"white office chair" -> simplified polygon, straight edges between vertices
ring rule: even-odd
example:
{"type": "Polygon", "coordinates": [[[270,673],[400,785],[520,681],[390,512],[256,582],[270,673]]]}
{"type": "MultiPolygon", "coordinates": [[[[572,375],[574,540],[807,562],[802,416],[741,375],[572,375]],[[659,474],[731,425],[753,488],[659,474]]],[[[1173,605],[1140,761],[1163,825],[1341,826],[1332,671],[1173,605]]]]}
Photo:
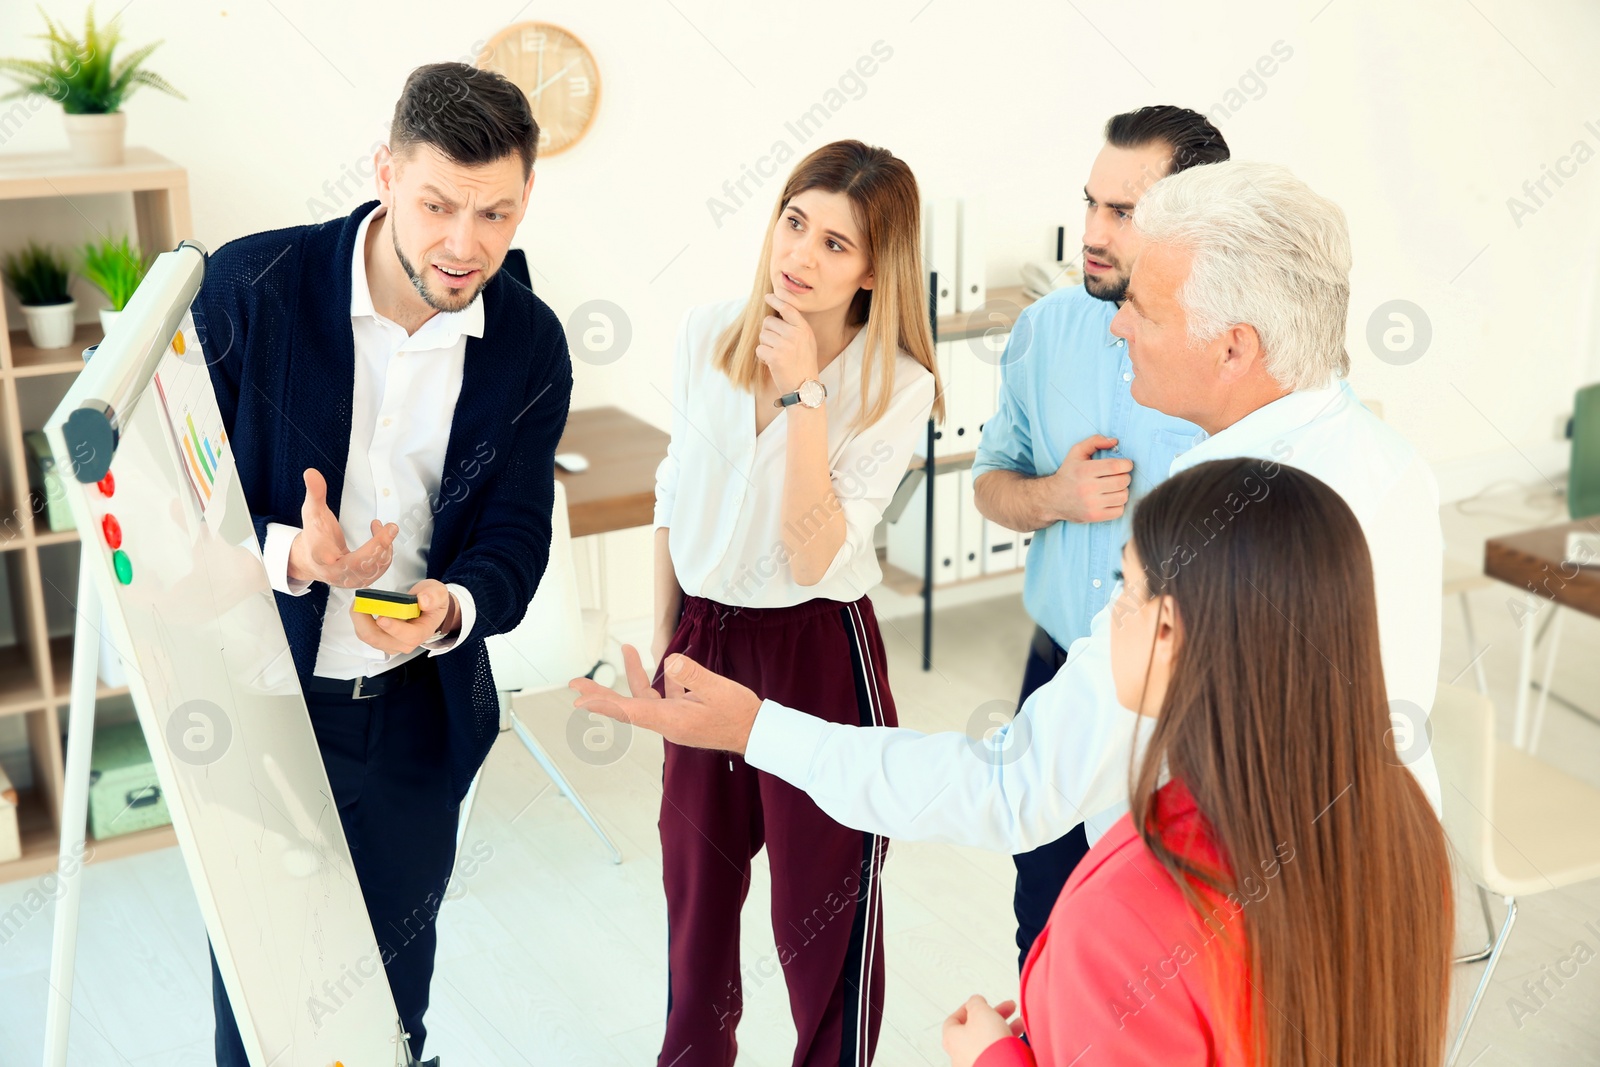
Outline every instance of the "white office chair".
{"type": "Polygon", "coordinates": [[[1444,826],[1458,863],[1478,889],[1489,938],[1482,950],[1455,962],[1488,962],[1457,1032],[1446,1063],[1455,1064],[1506,943],[1516,915],[1516,898],[1562,888],[1600,876],[1600,791],[1561,772],[1528,753],[1494,738],[1494,708],[1486,697],[1455,686],[1440,685],[1430,717],[1433,732],[1431,745],[1441,782],[1444,826]],[[1505,920],[1495,934],[1487,894],[1501,895],[1506,906],[1505,920]]]}
{"type": "MultiPolygon", "coordinates": [[[[522,622],[510,632],[485,638],[500,703],[502,731],[509,726],[562,793],[574,806],[610,852],[614,864],[623,862],[619,850],[536,738],[519,719],[512,704],[513,695],[563,689],[572,678],[615,669],[602,662],[608,621],[605,611],[583,608],[579,599],[577,576],[573,560],[566,496],[562,482],[556,480],[552,522],[552,540],[548,566],[522,622]]],[[[481,769],[463,802],[458,835],[458,852],[465,835],[482,777],[481,769]]]]}
{"type": "Polygon", "coordinates": [[[1457,596],[1461,612],[1467,641],[1469,657],[1479,692],[1486,695],[1488,687],[1483,660],[1486,649],[1481,649],[1477,639],[1468,594],[1477,590],[1494,586],[1496,582],[1483,573],[1482,566],[1466,563],[1446,555],[1444,559],[1442,592],[1445,597],[1457,596]]]}

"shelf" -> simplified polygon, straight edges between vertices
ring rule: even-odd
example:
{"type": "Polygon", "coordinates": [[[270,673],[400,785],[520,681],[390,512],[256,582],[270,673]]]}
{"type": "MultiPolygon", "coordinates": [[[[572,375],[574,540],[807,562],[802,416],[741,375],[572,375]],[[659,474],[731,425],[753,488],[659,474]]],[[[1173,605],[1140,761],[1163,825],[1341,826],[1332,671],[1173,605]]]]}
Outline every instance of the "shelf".
{"type": "Polygon", "coordinates": [[[0,200],[51,198],[125,192],[181,190],[187,193],[188,175],[182,166],[146,147],[130,146],[126,148],[124,164],[116,166],[87,166],[73,162],[70,152],[18,153],[0,153],[0,200]]]}
{"type": "MultiPolygon", "coordinates": [[[[0,883],[40,877],[56,870],[59,853],[59,833],[54,827],[44,804],[33,791],[21,791],[18,813],[23,855],[18,860],[0,864],[0,883]]],[[[88,839],[85,855],[90,863],[120,858],[174,845],[178,842],[173,827],[166,825],[103,840],[88,839]]]]}
{"type": "Polygon", "coordinates": [[[82,355],[82,350],[103,340],[103,332],[97,323],[80,323],[76,326],[72,344],[64,348],[43,349],[32,346],[26,329],[10,331],[11,367],[7,373],[15,377],[27,377],[55,374],[78,374],[85,365],[82,355]]]}
{"type": "MultiPolygon", "coordinates": [[[[956,470],[970,468],[976,457],[976,451],[970,451],[945,455],[936,455],[935,464],[935,471],[956,470]]],[[[926,466],[926,458],[922,456],[913,456],[907,470],[923,470],[926,466]]]]}
{"type": "MultiPolygon", "coordinates": [[[[880,567],[883,576],[882,582],[885,586],[898,593],[909,596],[921,596],[923,592],[923,576],[913,574],[888,562],[880,554],[880,567]]],[[[935,591],[945,590],[962,586],[976,584],[988,580],[1022,573],[1025,568],[1012,568],[1006,570],[987,573],[973,577],[935,585],[935,591]]]]}
{"type": "Polygon", "coordinates": [[[43,710],[47,703],[47,697],[34,670],[31,656],[26,646],[20,643],[0,648],[0,716],[8,716],[43,710]]]}
{"type": "MultiPolygon", "coordinates": [[[[52,671],[53,693],[52,703],[65,708],[70,699],[72,664],[74,639],[72,634],[50,638],[50,654],[52,671]]],[[[109,686],[97,680],[96,699],[126,694],[130,691],[127,686],[109,686]]]]}
{"type": "Polygon", "coordinates": [[[0,882],[12,881],[41,876],[56,868],[59,849],[59,836],[52,823],[46,805],[31,791],[19,791],[18,817],[22,852],[20,859],[0,864],[0,882]]]}
{"type": "Polygon", "coordinates": [[[0,524],[0,553],[19,550],[29,546],[41,547],[64,544],[75,543],[80,539],[77,530],[51,531],[36,535],[25,535],[18,533],[7,536],[3,524],[0,524]]]}
{"type": "MultiPolygon", "coordinates": [[[[73,543],[79,541],[79,532],[75,529],[59,531],[47,531],[33,536],[28,541],[37,546],[46,546],[73,543]]],[[[9,546],[0,543],[0,551],[9,546]]]]}
{"type": "MultiPolygon", "coordinates": [[[[22,432],[45,424],[83,368],[82,350],[104,340],[98,319],[84,311],[91,321],[76,324],[70,345],[44,350],[32,345],[22,323],[8,319],[6,305],[0,302],[0,467],[0,558],[11,587],[16,645],[0,649],[0,715],[20,715],[26,724],[35,785],[22,810],[23,859],[0,865],[0,882],[44,875],[55,869],[64,768],[62,739],[70,693],[73,635],[63,620],[70,617],[77,584],[78,530],[49,531],[43,512],[33,513],[22,432]],[[51,639],[51,631],[69,631],[51,639]]],[[[154,256],[193,236],[188,192],[189,178],[183,167],[149,148],[129,146],[124,165],[90,168],[74,163],[68,152],[0,153],[0,201],[60,201],[64,198],[103,197],[126,200],[136,245],[154,256]]],[[[93,859],[109,859],[171,845],[176,838],[170,827],[130,834],[94,845],[93,859]]],[[[51,236],[70,246],[91,235],[68,217],[51,236]]],[[[128,689],[96,684],[96,698],[115,697],[128,689]]]]}
{"type": "Polygon", "coordinates": [[[937,339],[942,342],[980,335],[987,330],[999,328],[1010,329],[1021,310],[1033,302],[1033,298],[1027,296],[1022,285],[987,289],[984,307],[991,315],[979,320],[976,312],[954,313],[937,317],[937,339]],[[998,316],[998,321],[989,316],[998,316]]]}

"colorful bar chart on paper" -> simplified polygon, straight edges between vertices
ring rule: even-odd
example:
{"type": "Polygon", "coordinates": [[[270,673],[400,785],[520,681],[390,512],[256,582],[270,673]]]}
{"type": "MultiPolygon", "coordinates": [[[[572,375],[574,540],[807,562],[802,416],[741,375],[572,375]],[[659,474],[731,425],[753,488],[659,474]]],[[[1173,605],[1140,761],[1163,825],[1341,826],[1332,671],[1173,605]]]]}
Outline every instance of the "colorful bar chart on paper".
{"type": "Polygon", "coordinates": [[[158,366],[154,379],[196,494],[203,508],[209,504],[219,480],[230,467],[226,435],[212,389],[208,371],[201,361],[189,361],[170,349],[158,366]]]}

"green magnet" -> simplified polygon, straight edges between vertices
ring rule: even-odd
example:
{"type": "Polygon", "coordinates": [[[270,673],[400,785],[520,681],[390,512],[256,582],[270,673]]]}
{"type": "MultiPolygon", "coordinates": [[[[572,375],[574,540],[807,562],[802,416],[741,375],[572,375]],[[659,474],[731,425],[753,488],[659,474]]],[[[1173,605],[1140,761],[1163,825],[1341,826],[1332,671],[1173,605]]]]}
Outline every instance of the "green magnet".
{"type": "Polygon", "coordinates": [[[132,564],[126,553],[119,549],[112,553],[113,564],[117,578],[124,585],[130,584],[132,579],[132,564]]]}

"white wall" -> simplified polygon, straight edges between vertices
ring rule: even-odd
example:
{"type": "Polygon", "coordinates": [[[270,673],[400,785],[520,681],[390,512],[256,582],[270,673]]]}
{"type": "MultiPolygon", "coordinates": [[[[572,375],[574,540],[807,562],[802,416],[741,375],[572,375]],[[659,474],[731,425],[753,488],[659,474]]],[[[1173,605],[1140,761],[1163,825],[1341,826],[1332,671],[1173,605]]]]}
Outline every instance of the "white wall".
{"type": "MultiPolygon", "coordinates": [[[[1213,114],[1238,157],[1283,161],[1348,213],[1356,260],[1350,331],[1354,384],[1439,467],[1448,491],[1468,491],[1489,477],[1559,477],[1564,453],[1552,430],[1578,382],[1600,376],[1595,304],[1600,280],[1600,98],[1600,9],[1588,0],[1477,0],[1090,4],[824,1],[797,8],[702,0],[513,4],[345,3],[146,0],[126,7],[127,40],[167,39],[150,64],[190,96],[186,103],[144,90],[128,104],[130,142],[150,145],[190,168],[196,236],[212,248],[241,233],[310,221],[368,198],[371,182],[353,180],[385,127],[405,74],[421,62],[463,57],[505,24],[537,17],[570,28],[595,50],[604,85],[597,121],[584,143],[539,165],[533,205],[516,242],[528,250],[538,291],[563,317],[586,299],[613,300],[632,320],[632,348],[615,364],[577,367],[574,407],[615,403],[665,427],[672,333],[686,306],[745,291],[779,176],[752,188],[755,200],[717,223],[706,203],[781,140],[801,153],[831,138],[856,137],[889,147],[911,164],[927,197],[984,195],[989,203],[989,285],[1014,284],[1021,261],[1046,255],[1058,222],[1079,230],[1082,184],[1109,114],[1152,102],[1181,103],[1213,114]],[[1418,361],[1399,367],[1378,360],[1365,342],[1369,315],[1389,299],[1412,300],[1432,322],[1432,345],[1418,361]],[[813,136],[799,144],[784,124],[820,101],[875,43],[892,52],[813,136]],[[1573,174],[1535,205],[1521,187],[1559,164],[1573,174]],[[1252,68],[1275,49],[1287,55],[1263,78],[1252,68]],[[1506,202],[1515,195],[1535,210],[1516,221],[1506,202]]],[[[53,106],[10,130],[0,152],[49,150],[66,146],[53,106]]],[[[0,54],[32,55],[38,15],[29,4],[0,10],[0,54]]],[[[0,248],[15,247],[43,221],[0,212],[0,248]]],[[[51,15],[80,24],[80,3],[48,0],[51,15]]]]}

